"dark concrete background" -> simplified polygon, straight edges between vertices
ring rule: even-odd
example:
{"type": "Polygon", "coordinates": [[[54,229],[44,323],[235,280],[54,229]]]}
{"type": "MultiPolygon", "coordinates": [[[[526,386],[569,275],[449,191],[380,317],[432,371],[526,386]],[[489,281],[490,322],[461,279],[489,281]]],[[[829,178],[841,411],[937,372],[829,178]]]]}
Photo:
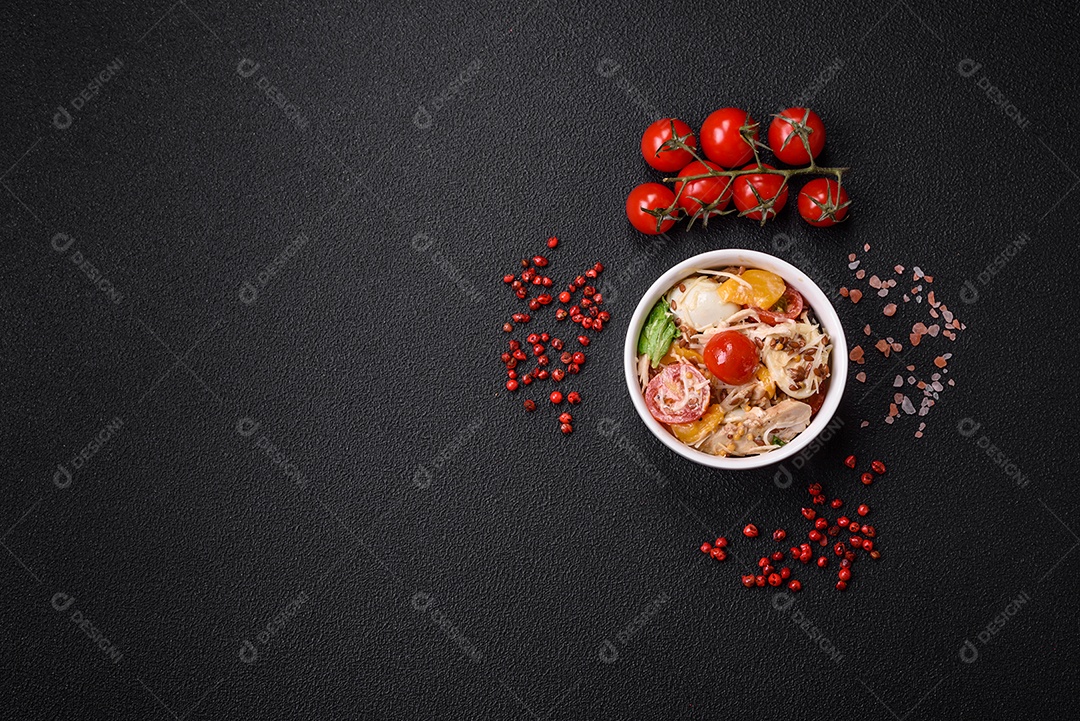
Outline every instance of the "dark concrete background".
{"type": "MultiPolygon", "coordinates": [[[[1071,277],[1076,267],[1078,19],[1074,5],[788,3],[600,6],[533,2],[485,6],[166,2],[15,4],[4,9],[0,246],[4,484],[3,714],[15,718],[822,718],[1005,718],[1066,715],[1076,703],[1078,503],[1072,457],[1076,401],[1071,277]],[[954,344],[940,338],[887,360],[868,347],[865,385],[851,379],[835,437],[784,485],[773,468],[733,475],[697,467],[668,453],[635,418],[619,366],[625,326],[642,291],[671,264],[705,249],[738,246],[774,252],[795,260],[827,288],[853,283],[846,259],[869,241],[868,266],[920,265],[968,328],[954,344]],[[768,228],[730,218],[652,243],[629,230],[621,209],[628,189],[655,176],[638,157],[639,133],[652,118],[673,114],[696,126],[713,108],[739,104],[762,118],[802,97],[823,116],[829,132],[825,161],[851,166],[852,220],[831,232],[806,228],[789,209],[768,228]],[[564,241],[552,257],[557,280],[601,259],[612,323],[590,348],[574,435],[562,438],[547,407],[528,418],[502,388],[500,325],[516,307],[498,279],[553,233],[564,241]],[[793,519],[812,480],[852,502],[872,503],[883,559],[861,564],[847,594],[833,591],[834,571],[796,569],[807,585],[796,598],[742,589],[737,578],[770,543],[733,540],[733,558],[721,565],[698,554],[697,545],[747,522],[805,532],[793,519]],[[943,351],[957,385],[943,393],[918,441],[915,418],[884,425],[897,367],[912,362],[922,370],[943,351]],[[868,490],[840,462],[849,453],[886,460],[890,473],[868,490]],[[979,274],[1022,235],[1029,240],[993,277],[979,274]]],[[[836,302],[850,338],[861,341],[864,323],[904,340],[913,305],[888,322],[875,297],[836,302]]]]}

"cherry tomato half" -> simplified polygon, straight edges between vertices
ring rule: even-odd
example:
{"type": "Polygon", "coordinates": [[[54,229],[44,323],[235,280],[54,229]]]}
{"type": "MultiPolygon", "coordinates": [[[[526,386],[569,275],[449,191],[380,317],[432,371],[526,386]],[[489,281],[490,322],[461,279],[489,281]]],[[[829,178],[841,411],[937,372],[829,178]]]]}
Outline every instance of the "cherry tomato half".
{"type": "Polygon", "coordinates": [[[844,220],[849,210],[850,202],[847,191],[835,180],[824,178],[820,178],[809,182],[801,189],[798,198],[798,209],[802,218],[812,225],[818,227],[828,227],[844,220]]]}
{"type": "Polygon", "coordinates": [[[782,297],[770,310],[756,308],[761,321],[773,327],[787,319],[796,320],[802,312],[804,307],[804,300],[800,293],[789,286],[787,286],[782,297]]]}
{"type": "MultiPolygon", "coordinates": [[[[788,195],[788,189],[782,176],[770,174],[749,174],[736,177],[733,192],[734,203],[743,217],[755,220],[767,219],[776,216],[786,203],[788,195]]],[[[750,164],[742,168],[747,170],[756,168],[756,164],[750,164]]],[[[762,167],[772,169],[771,165],[763,163],[762,167]]]]}
{"type": "MultiPolygon", "coordinates": [[[[731,178],[725,177],[713,177],[690,181],[685,184],[686,188],[679,193],[685,183],[679,182],[675,183],[675,192],[678,196],[678,204],[690,217],[702,210],[702,204],[707,205],[719,200],[721,201],[715,210],[719,211],[726,208],[732,195],[732,187],[731,178]]],[[[720,166],[715,163],[695,161],[688,165],[679,173],[679,177],[685,177],[704,174],[710,170],[719,170],[720,166]]]]}
{"type": "MultiPolygon", "coordinates": [[[[754,120],[746,111],[736,108],[724,108],[711,113],[703,124],[699,135],[701,147],[707,158],[728,169],[744,164],[754,157],[752,147],[741,134],[741,126],[754,126],[754,120]]],[[[758,130],[755,126],[753,133],[754,140],[758,139],[758,130]]]]}
{"type": "Polygon", "coordinates": [[[668,231],[675,224],[675,219],[670,216],[663,218],[658,227],[658,218],[646,212],[648,210],[658,210],[670,207],[675,202],[675,194],[670,188],[658,183],[645,183],[634,188],[627,198],[626,207],[627,216],[633,226],[640,232],[651,235],[657,235],[668,231]]]}
{"type": "Polygon", "coordinates": [[[645,390],[645,399],[647,407],[654,418],[662,423],[671,424],[689,423],[702,417],[708,406],[711,392],[709,380],[690,363],[675,363],[665,367],[663,371],[651,380],[645,390]]]}
{"type": "Polygon", "coordinates": [[[754,342],[737,331],[729,330],[720,332],[713,336],[706,345],[704,351],[705,364],[712,374],[725,383],[731,385],[741,385],[749,381],[758,365],[759,361],[758,349],[754,342]]]}
{"type": "Polygon", "coordinates": [[[775,117],[768,131],[768,139],[769,145],[778,160],[788,165],[806,165],[820,154],[824,146],[826,138],[825,127],[819,116],[814,111],[800,107],[793,107],[783,111],[775,117]],[[809,156],[801,136],[805,136],[810,149],[809,156]]]}
{"type": "Polygon", "coordinates": [[[816,415],[820,410],[827,395],[831,380],[831,377],[827,377],[820,385],[818,391],[804,400],[811,408],[811,414],[816,415]]]}
{"type": "Polygon", "coordinates": [[[664,172],[672,172],[679,171],[693,160],[693,156],[689,151],[681,149],[661,149],[663,145],[672,139],[672,124],[676,133],[687,145],[697,148],[697,140],[688,124],[680,120],[668,118],[664,118],[653,123],[644,132],[641,142],[641,150],[643,157],[648,164],[655,169],[664,172]]]}

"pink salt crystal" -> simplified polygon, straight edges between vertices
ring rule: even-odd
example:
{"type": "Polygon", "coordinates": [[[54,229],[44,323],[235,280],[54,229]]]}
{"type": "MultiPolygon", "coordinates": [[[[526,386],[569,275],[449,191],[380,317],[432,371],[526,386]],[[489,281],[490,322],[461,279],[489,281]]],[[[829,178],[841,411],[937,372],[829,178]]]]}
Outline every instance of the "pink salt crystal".
{"type": "Polygon", "coordinates": [[[856,278],[862,280],[865,276],[865,269],[861,269],[856,272],[856,278]]]}
{"type": "Polygon", "coordinates": [[[852,289],[849,294],[851,301],[856,304],[862,299],[863,295],[861,291],[857,289],[852,289]]]}
{"type": "Polygon", "coordinates": [[[856,376],[857,380],[860,382],[865,383],[867,377],[865,372],[859,372],[856,376]]]}

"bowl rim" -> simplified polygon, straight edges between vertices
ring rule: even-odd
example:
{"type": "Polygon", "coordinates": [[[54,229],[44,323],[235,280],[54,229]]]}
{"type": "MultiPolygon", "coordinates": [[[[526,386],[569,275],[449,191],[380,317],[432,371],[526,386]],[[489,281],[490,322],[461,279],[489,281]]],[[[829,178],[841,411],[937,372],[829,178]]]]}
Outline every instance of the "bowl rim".
{"type": "Polygon", "coordinates": [[[848,353],[846,337],[837,312],[819,285],[791,263],[764,252],[738,248],[725,248],[700,253],[677,263],[657,278],[641,298],[630,321],[624,346],[624,374],[634,407],[649,430],[667,447],[684,458],[709,467],[728,470],[746,470],[776,464],[801,453],[827,428],[838,408],[846,386],[848,371],[848,353]],[[793,440],[775,451],[755,456],[732,458],[712,455],[683,444],[668,431],[649,413],[637,379],[637,344],[640,331],[649,312],[662,295],[680,279],[698,269],[715,269],[733,265],[774,271],[802,293],[832,340],[833,350],[831,356],[832,380],[822,406],[809,426],[793,440]]]}

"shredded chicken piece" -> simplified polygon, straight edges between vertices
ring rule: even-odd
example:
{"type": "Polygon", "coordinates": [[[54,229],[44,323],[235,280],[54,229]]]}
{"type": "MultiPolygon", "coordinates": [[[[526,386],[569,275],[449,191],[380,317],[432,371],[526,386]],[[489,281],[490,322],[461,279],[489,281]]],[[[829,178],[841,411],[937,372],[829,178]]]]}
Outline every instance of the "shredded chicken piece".
{"type": "Polygon", "coordinates": [[[809,405],[800,401],[788,399],[766,409],[754,407],[744,413],[734,413],[725,417],[726,423],[700,444],[700,450],[715,455],[731,455],[736,456],[757,455],[774,450],[782,443],[790,442],[810,424],[812,411],[809,405]]]}

